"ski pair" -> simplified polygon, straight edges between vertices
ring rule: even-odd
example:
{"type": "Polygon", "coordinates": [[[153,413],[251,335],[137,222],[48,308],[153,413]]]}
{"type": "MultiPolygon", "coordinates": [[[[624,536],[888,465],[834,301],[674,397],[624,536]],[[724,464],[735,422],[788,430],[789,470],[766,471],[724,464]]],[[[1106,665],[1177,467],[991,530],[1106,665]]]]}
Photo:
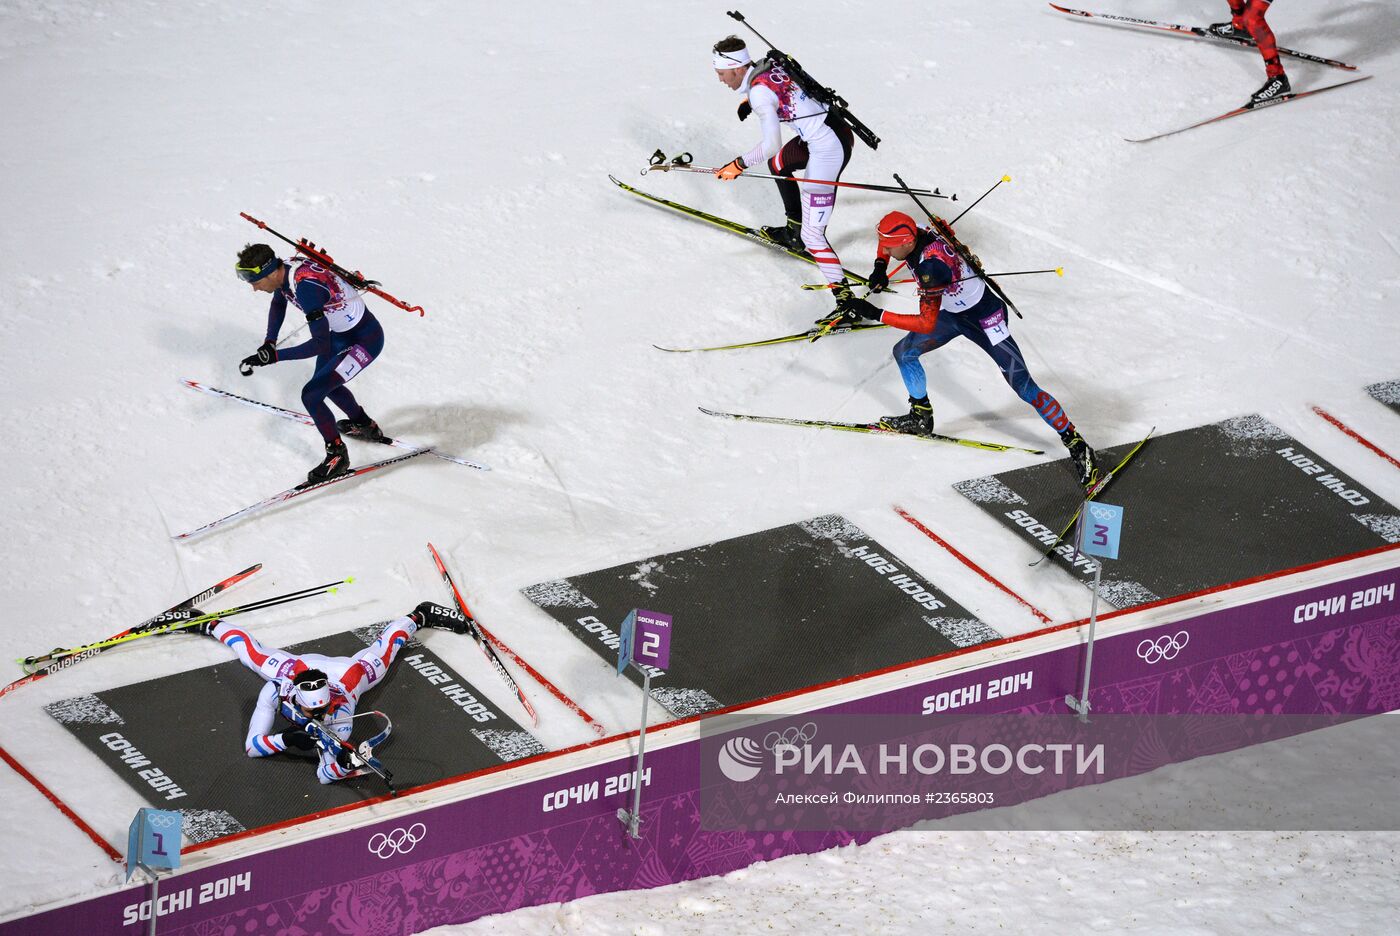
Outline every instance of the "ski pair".
{"type": "MultiPolygon", "coordinates": [[[[224,398],[307,426],[314,426],[314,421],[308,414],[252,399],[193,380],[181,378],[180,383],[187,388],[213,396],[224,398]]],[[[380,443],[411,451],[426,449],[433,457],[478,470],[491,470],[489,466],[463,458],[439,452],[428,447],[400,439],[386,439],[380,443]]]]}
{"type": "MultiPolygon", "coordinates": [[[[772,239],[759,230],[703,211],[699,209],[656,196],[624,183],[610,174],[609,180],[625,191],[688,216],[705,222],[739,236],[745,237],[766,247],[813,264],[817,262],[812,256],[804,251],[794,250],[772,239]]],[[[867,278],[844,268],[842,273],[849,281],[862,285],[868,285],[867,278]]]]}
{"type": "MultiPolygon", "coordinates": [[[[1253,40],[1240,37],[1220,36],[1203,27],[1186,25],[1073,9],[1050,3],[1051,8],[1063,13],[1083,18],[1099,19],[1128,26],[1166,32],[1249,48],[1257,48],[1253,40]]],[[[1285,103],[1366,80],[1372,76],[1366,75],[1303,91],[1285,93],[1266,101],[1246,104],[1186,126],[1142,138],[1129,138],[1127,142],[1140,143],[1149,142],[1279,104],[1285,103]]],[[[1278,47],[1278,55],[1354,72],[1357,66],[1300,51],[1278,47]]]]}
{"type": "Polygon", "coordinates": [[[674,353],[686,353],[731,350],[762,347],[800,341],[811,342],[814,338],[890,327],[880,323],[858,323],[847,325],[839,325],[823,331],[817,326],[798,333],[767,339],[716,346],[687,348],[673,348],[653,345],[657,350],[674,353]]]}
{"type": "MultiPolygon", "coordinates": [[[[1258,48],[1253,40],[1240,37],[1218,36],[1204,27],[1176,24],[1146,19],[1072,9],[1050,2],[1052,8],[1063,13],[1083,18],[1100,19],[1129,26],[1169,32],[1249,48],[1258,48]]],[[[1280,55],[1350,71],[1356,70],[1356,66],[1304,52],[1279,47],[1277,51],[1280,55]]]]}
{"type": "Polygon", "coordinates": [[[1099,478],[1097,482],[1089,489],[1069,520],[1052,543],[1048,547],[1039,558],[1028,564],[1033,567],[1038,565],[1057,551],[1070,531],[1074,529],[1085,507],[1107,488],[1120,472],[1148,442],[1155,433],[1155,426],[1126,453],[1111,470],[1099,478]]]}
{"type": "Polygon", "coordinates": [[[220,594],[236,584],[252,576],[263,567],[258,563],[219,582],[139,624],[125,629],[98,643],[76,648],[57,648],[47,653],[25,658],[19,662],[28,671],[26,675],[0,689],[0,698],[23,686],[37,681],[55,672],[103,652],[130,635],[143,633],[153,628],[168,616],[193,609],[199,604],[220,594]]]}
{"type": "Polygon", "coordinates": [[[742,421],[816,428],[827,428],[849,432],[894,436],[916,440],[946,443],[993,452],[1017,452],[1040,455],[1045,454],[1042,450],[939,434],[925,435],[914,435],[884,428],[875,423],[861,423],[751,415],[726,412],[699,407],[701,412],[712,416],[742,421]]]}
{"type": "Polygon", "coordinates": [[[417,449],[408,453],[357,467],[353,467],[345,473],[324,480],[313,482],[304,482],[235,512],[191,530],[173,535],[171,539],[184,540],[221,527],[275,505],[354,478],[430,453],[431,449],[417,449]]]}
{"type": "Polygon", "coordinates": [[[470,611],[443,560],[433,544],[428,543],[427,547],[439,572],[453,599],[455,605],[468,622],[471,634],[495,670],[512,690],[535,725],[539,724],[538,716],[533,706],[505,667],[496,650],[507,655],[558,700],[590,726],[598,736],[603,737],[607,732],[602,725],[527,662],[476,620],[470,611]]]}

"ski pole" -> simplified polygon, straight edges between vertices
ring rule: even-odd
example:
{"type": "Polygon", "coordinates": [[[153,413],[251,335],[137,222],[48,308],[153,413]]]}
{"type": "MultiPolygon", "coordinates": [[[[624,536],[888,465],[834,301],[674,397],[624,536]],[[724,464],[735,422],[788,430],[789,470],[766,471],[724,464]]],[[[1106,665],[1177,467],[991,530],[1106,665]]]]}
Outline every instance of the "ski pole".
{"type": "Polygon", "coordinates": [[[241,217],[290,245],[299,252],[325,265],[347,281],[351,286],[371,293],[406,311],[416,312],[422,317],[426,314],[421,306],[410,305],[379,288],[381,284],[377,281],[369,280],[357,271],[353,273],[336,264],[330,256],[305,239],[294,241],[272,228],[264,222],[244,212],[240,212],[241,217]]]}
{"type": "Polygon", "coordinates": [[[250,603],[221,611],[204,614],[186,621],[175,621],[168,625],[130,633],[74,648],[58,648],[46,654],[21,660],[21,665],[26,667],[94,650],[99,650],[134,640],[188,628],[200,624],[299,600],[321,594],[333,594],[338,590],[337,586],[352,583],[355,579],[348,577],[342,580],[296,591],[250,603]]]}
{"type": "MultiPolygon", "coordinates": [[[[903,193],[899,187],[869,183],[862,183],[803,178],[797,178],[754,172],[746,170],[739,177],[757,179],[826,185],[889,193],[903,193]]],[[[684,164],[659,163],[650,165],[641,171],[642,176],[654,171],[668,172],[673,171],[689,172],[714,175],[719,171],[717,168],[684,164]]],[[[957,201],[956,193],[951,196],[943,194],[937,189],[931,190],[917,189],[913,191],[927,197],[940,198],[957,201]]]]}
{"type": "Polygon", "coordinates": [[[979,197],[956,217],[951,222],[947,222],[950,228],[959,220],[976,206],[982,200],[989,195],[998,187],[1003,183],[1010,183],[1012,178],[1008,175],[1003,175],[996,183],[979,197]]]}

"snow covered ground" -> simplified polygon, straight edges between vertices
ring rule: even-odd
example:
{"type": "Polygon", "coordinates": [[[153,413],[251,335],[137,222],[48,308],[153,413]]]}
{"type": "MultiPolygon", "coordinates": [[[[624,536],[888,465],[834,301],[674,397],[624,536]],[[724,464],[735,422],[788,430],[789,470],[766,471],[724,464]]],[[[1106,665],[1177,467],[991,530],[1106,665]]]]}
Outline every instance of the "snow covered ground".
{"type": "MultiPolygon", "coordinates": [[[[717,4],[483,5],[437,2],[310,4],[0,0],[0,76],[7,93],[0,149],[2,418],[10,437],[1,657],[102,638],[257,560],[267,568],[240,598],[356,575],[342,595],[244,619],[271,643],[291,643],[385,618],[442,593],[423,543],[442,548],[481,619],[615,727],[627,724],[637,700],[517,591],[537,581],[840,510],[1006,634],[1037,623],[898,519],[888,505],[903,503],[1059,621],[1082,614],[1084,594],[1066,575],[1026,568],[1001,531],[948,485],[1035,459],[709,420],[695,405],[821,418],[870,418],[905,406],[884,333],[730,354],[662,356],[650,344],[706,344],[794,332],[826,310],[809,268],[638,202],[607,183],[608,172],[662,195],[756,224],[781,217],[770,183],[635,175],[655,147],[718,166],[752,142],[709,66],[708,47],[735,26],[717,4]],[[492,464],[491,475],[422,459],[178,547],[168,537],[288,486],[320,457],[314,432],[179,388],[183,376],[293,407],[308,366],[289,362],[240,378],[235,365],[260,342],[266,303],[230,275],[237,248],[260,239],[239,210],[315,241],[429,311],[423,320],[372,301],[389,337],[384,354],[353,386],[385,430],[492,464]]],[[[1394,453],[1400,446],[1396,417],[1365,397],[1363,385],[1400,376],[1400,185],[1399,12],[1392,3],[1278,4],[1270,19],[1284,44],[1360,63],[1373,81],[1145,146],[1122,142],[1232,107],[1263,80],[1255,54],[1069,19],[1032,0],[902,3],[810,3],[797,16],[746,8],[756,25],[842,93],[886,142],[855,154],[846,179],[939,186],[968,202],[1005,172],[1014,178],[958,225],[991,270],[1064,265],[1066,277],[1023,277],[1007,285],[1028,316],[1012,325],[1033,369],[1096,445],[1258,411],[1386,498],[1400,498],[1395,470],[1311,415],[1318,402],[1394,453]]],[[[1276,870],[1288,855],[1384,868],[1394,841],[1377,836],[986,835],[931,841],[1013,857],[1025,849],[1061,856],[1067,880],[1098,878],[1107,860],[1157,869],[1123,885],[1117,906],[1168,902],[1194,878],[1191,857],[1229,850],[1242,877],[1209,879],[1221,898],[1261,883],[1299,907],[1310,884],[1276,870]]],[[[224,660],[221,647],[181,637],[110,653],[1,700],[0,743],[116,842],[139,801],[41,712],[46,701],[224,660]]],[[[0,917],[112,887],[113,865],[13,772],[1,770],[0,797],[31,826],[7,825],[0,917]]],[[[1054,448],[1055,438],[965,342],[926,358],[941,429],[1054,448]]],[[[893,835],[866,849],[779,863],[798,879],[855,877],[874,893],[931,840],[893,835]]],[[[830,231],[847,267],[868,268],[875,221],[898,199],[843,192],[830,231]]],[[[767,869],[686,887],[701,905],[724,899],[724,925],[746,928],[768,911],[743,894],[767,869]]],[[[1096,0],[1095,9],[1199,24],[1222,18],[1219,0],[1096,0]]],[[[1046,863],[998,878],[991,902],[1024,908],[1055,881],[1046,863]]],[[[475,651],[438,638],[433,646],[502,706],[510,702],[475,651]]],[[[547,745],[585,741],[586,729],[537,692],[547,745]]],[[[611,909],[643,898],[622,895],[565,908],[559,927],[602,927],[611,909]]],[[[986,912],[989,894],[966,881],[942,912],[986,912]]],[[[1337,79],[1340,73],[1302,64],[1289,69],[1298,89],[1337,79]]],[[[938,847],[928,873],[958,880],[938,847]]],[[[813,913],[845,911],[812,895],[813,913]]]]}

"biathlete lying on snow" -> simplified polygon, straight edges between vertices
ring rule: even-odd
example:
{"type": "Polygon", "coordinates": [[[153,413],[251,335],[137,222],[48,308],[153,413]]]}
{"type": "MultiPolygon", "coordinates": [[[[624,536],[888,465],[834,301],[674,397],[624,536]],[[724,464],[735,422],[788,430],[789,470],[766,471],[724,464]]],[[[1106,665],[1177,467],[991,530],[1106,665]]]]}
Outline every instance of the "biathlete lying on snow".
{"type": "Polygon", "coordinates": [[[317,758],[317,778],[323,785],[365,774],[364,755],[348,745],[356,705],[362,695],[383,679],[401,649],[421,627],[440,628],[461,634],[470,633],[467,619],[457,610],[425,601],[406,615],[389,622],[373,643],[352,657],[330,657],[313,653],[296,655],[262,644],[243,627],[216,620],[203,622],[187,630],[213,637],[231,649],[242,663],[266,680],[258,697],[244,745],[249,757],[264,757],[284,753],[317,758]],[[272,730],[279,716],[288,724],[279,731],[272,730]]]}

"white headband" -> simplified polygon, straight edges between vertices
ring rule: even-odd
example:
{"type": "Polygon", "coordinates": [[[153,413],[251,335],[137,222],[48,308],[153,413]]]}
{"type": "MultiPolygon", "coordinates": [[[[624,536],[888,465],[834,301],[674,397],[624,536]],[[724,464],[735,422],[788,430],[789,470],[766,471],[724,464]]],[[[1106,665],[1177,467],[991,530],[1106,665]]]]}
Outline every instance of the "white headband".
{"type": "Polygon", "coordinates": [[[745,67],[752,63],[752,59],[746,47],[733,52],[721,52],[713,49],[713,60],[714,68],[718,70],[745,67]]]}

